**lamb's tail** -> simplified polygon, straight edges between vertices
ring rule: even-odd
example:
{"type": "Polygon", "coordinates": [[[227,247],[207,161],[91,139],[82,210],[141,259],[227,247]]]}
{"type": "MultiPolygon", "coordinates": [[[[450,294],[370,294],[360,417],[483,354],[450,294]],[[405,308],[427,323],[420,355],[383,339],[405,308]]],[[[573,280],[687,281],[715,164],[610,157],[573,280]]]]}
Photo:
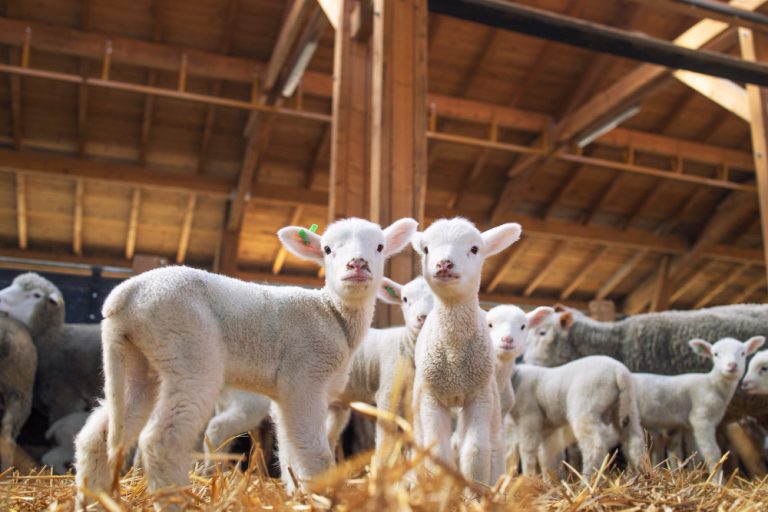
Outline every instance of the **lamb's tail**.
{"type": "Polygon", "coordinates": [[[125,281],[113,289],[106,298],[102,307],[102,317],[107,318],[114,315],[124,308],[134,294],[137,288],[133,278],[125,281]]]}
{"type": "Polygon", "coordinates": [[[102,337],[105,380],[105,405],[108,417],[107,438],[107,446],[109,463],[113,469],[121,463],[120,459],[124,445],[124,428],[126,412],[125,399],[125,387],[126,380],[124,358],[126,350],[137,350],[120,330],[114,321],[107,317],[102,322],[102,337]]]}
{"type": "Polygon", "coordinates": [[[638,414],[635,390],[630,372],[617,372],[616,378],[616,382],[619,393],[618,400],[617,423],[617,427],[620,431],[629,426],[632,421],[638,421],[638,414]]]}

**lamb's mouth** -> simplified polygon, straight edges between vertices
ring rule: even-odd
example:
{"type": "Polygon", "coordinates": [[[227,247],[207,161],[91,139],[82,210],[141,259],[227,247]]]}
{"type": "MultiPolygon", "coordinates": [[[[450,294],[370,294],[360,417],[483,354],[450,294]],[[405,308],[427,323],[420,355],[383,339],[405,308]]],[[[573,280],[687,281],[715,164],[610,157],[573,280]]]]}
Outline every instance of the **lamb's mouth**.
{"type": "Polygon", "coordinates": [[[353,274],[344,277],[341,281],[356,283],[366,283],[371,281],[372,277],[368,274],[353,274]]]}
{"type": "Polygon", "coordinates": [[[440,282],[446,282],[446,283],[455,281],[459,279],[459,276],[456,274],[447,272],[443,273],[439,272],[432,275],[433,279],[440,282]]]}

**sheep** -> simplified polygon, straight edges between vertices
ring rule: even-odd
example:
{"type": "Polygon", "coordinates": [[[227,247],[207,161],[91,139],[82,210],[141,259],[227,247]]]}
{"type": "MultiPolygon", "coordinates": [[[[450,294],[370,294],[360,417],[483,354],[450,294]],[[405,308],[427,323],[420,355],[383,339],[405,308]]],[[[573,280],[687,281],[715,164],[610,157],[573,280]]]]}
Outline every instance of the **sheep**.
{"type": "MultiPolygon", "coordinates": [[[[334,447],[351,413],[344,403],[350,401],[360,401],[376,405],[382,409],[390,409],[394,403],[400,404],[399,412],[403,412],[402,396],[392,396],[396,381],[409,390],[413,381],[414,351],[417,337],[433,305],[432,292],[423,277],[419,276],[403,286],[385,278],[379,287],[378,298],[385,303],[401,305],[405,325],[386,329],[370,329],[350,365],[350,375],[342,400],[332,405],[327,424],[330,445],[334,447]]],[[[378,464],[391,445],[391,438],[386,427],[381,421],[377,421],[375,439],[376,451],[373,464],[378,464]]],[[[400,389],[402,395],[406,389],[400,389]]]]}
{"type": "Polygon", "coordinates": [[[122,452],[137,441],[151,491],[187,484],[192,450],[224,385],[263,394],[273,400],[283,482],[293,490],[287,466],[291,466],[300,483],[305,483],[334,464],[323,426],[330,395],[345,388],[349,360],[368,329],[373,316],[376,289],[382,277],[385,260],[405,247],[418,224],[412,219],[400,219],[385,229],[363,219],[351,218],[332,223],[322,237],[300,226],[283,227],[277,234],[282,244],[292,254],[325,266],[325,286],[320,290],[254,284],[188,267],[166,267],[143,273],[122,283],[113,290],[104,302],[102,323],[106,398],[103,406],[96,409],[76,439],[77,487],[106,492],[122,452]]]}
{"type": "Polygon", "coordinates": [[[34,344],[26,327],[4,313],[0,313],[0,419],[0,471],[4,471],[13,465],[17,438],[31,411],[33,396],[33,389],[38,355],[34,344]]]}
{"type": "Polygon", "coordinates": [[[43,464],[53,469],[54,473],[59,474],[67,474],[70,465],[74,459],[74,441],[75,437],[85,424],[89,414],[88,412],[74,412],[56,421],[48,430],[45,435],[46,439],[52,442],[55,445],[43,455],[41,460],[43,464]]]}
{"type": "MultiPolygon", "coordinates": [[[[635,315],[620,321],[610,322],[595,321],[576,311],[569,309],[562,310],[550,316],[534,331],[530,332],[524,360],[528,363],[546,366],[556,366],[587,355],[608,355],[625,364],[631,371],[672,375],[690,372],[706,372],[710,369],[702,358],[689,358],[690,350],[687,341],[694,338],[719,339],[730,336],[739,339],[745,339],[768,332],[768,315],[760,314],[760,305],[734,305],[717,307],[695,311],[671,311],[635,315]]],[[[768,396],[749,395],[737,391],[727,410],[724,421],[738,420],[749,414],[764,423],[768,420],[768,396]]]]}
{"type": "Polygon", "coordinates": [[[716,428],[724,416],[726,408],[737,388],[739,381],[744,373],[746,358],[766,342],[764,336],[755,336],[744,342],[728,337],[711,344],[701,339],[691,339],[688,344],[695,352],[713,362],[713,367],[709,373],[689,373],[671,376],[646,373],[634,373],[633,376],[642,425],[649,429],[682,429],[692,431],[696,444],[710,471],[714,471],[722,455],[715,436],[716,428]]]}
{"type": "Polygon", "coordinates": [[[599,467],[610,446],[605,442],[611,427],[617,431],[631,466],[638,470],[645,466],[644,436],[640,423],[632,377],[628,369],[616,360],[605,356],[590,356],[553,368],[524,364],[518,365],[512,380],[516,399],[511,411],[511,415],[519,445],[523,474],[535,475],[537,459],[543,446],[544,469],[552,466],[550,459],[561,451],[571,433],[578,444],[583,457],[582,474],[588,477],[599,467]]]}
{"type": "Polygon", "coordinates": [[[269,415],[271,400],[266,396],[262,394],[226,387],[219,396],[215,406],[215,415],[208,423],[204,433],[208,441],[204,443],[204,450],[208,455],[211,449],[226,451],[228,445],[227,440],[236,435],[246,432],[257,427],[269,415]]]}
{"type": "Polygon", "coordinates": [[[415,373],[413,389],[413,407],[416,442],[423,447],[435,446],[435,456],[450,466],[454,465],[451,443],[451,408],[461,408],[458,415],[463,431],[459,432],[459,469],[467,479],[489,484],[494,482],[503,471],[503,456],[499,391],[494,376],[494,360],[492,344],[484,313],[480,308],[478,296],[484,259],[502,251],[519,239],[521,228],[519,224],[507,223],[481,233],[471,222],[462,218],[436,220],[426,231],[414,235],[412,245],[421,258],[423,275],[434,295],[434,308],[427,318],[417,340],[415,352],[415,373]]]}
{"type": "Polygon", "coordinates": [[[0,291],[0,311],[4,311],[27,327],[37,348],[38,356],[38,365],[34,389],[33,407],[46,416],[50,425],[70,413],[88,410],[96,404],[97,397],[101,396],[102,385],[101,376],[101,337],[99,324],[65,324],[65,311],[63,295],[55,285],[38,274],[30,272],[18,275],[10,286],[0,291]]]}
{"type": "Polygon", "coordinates": [[[746,374],[741,385],[741,390],[752,395],[768,395],[768,350],[764,350],[759,352],[750,360],[746,374]]]}

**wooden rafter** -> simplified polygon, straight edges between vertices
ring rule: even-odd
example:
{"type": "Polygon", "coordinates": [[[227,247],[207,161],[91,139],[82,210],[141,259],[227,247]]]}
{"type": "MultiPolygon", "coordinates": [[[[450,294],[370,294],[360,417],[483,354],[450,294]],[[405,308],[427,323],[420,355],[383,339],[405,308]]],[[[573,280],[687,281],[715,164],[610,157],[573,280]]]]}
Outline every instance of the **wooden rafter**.
{"type": "Polygon", "coordinates": [[[697,95],[695,91],[687,90],[677,100],[658,124],[655,132],[661,134],[667,133],[678,120],[680,116],[685,114],[693,103],[697,100],[697,95]]]}
{"type": "Polygon", "coordinates": [[[322,131],[321,140],[315,149],[309,165],[306,171],[306,176],[305,187],[309,189],[314,187],[320,160],[329,150],[331,135],[330,125],[324,125],[322,131]]]}
{"type": "MultiPolygon", "coordinates": [[[[697,201],[705,189],[700,187],[694,187],[680,203],[672,214],[670,215],[657,227],[656,232],[660,234],[669,233],[681,223],[693,204],[697,201]]],[[[661,189],[659,180],[652,186],[654,198],[658,194],[661,189]]],[[[638,216],[642,210],[638,210],[638,216]]],[[[643,206],[649,206],[647,204],[643,206]]]]}
{"type": "Polygon", "coordinates": [[[556,266],[560,257],[566,254],[569,248],[569,243],[565,241],[557,241],[547,257],[545,265],[541,268],[525,289],[523,295],[529,298],[547,277],[556,266]]]}
{"type": "Polygon", "coordinates": [[[586,263],[571,280],[567,288],[561,292],[560,297],[559,295],[560,300],[566,300],[576,291],[583,281],[598,265],[602,263],[605,255],[608,252],[609,248],[608,246],[597,249],[593,255],[588,258],[586,263]]]}
{"type": "Polygon", "coordinates": [[[729,80],[691,72],[682,70],[676,70],[673,74],[676,78],[691,88],[727,110],[733,113],[745,121],[749,122],[750,118],[747,95],[745,88],[729,80]]]}
{"type": "Polygon", "coordinates": [[[502,281],[507,272],[512,269],[513,265],[517,262],[523,252],[522,248],[526,244],[526,240],[521,240],[514,245],[508,250],[506,259],[496,272],[488,283],[485,289],[486,294],[494,291],[502,281]]]}
{"type": "Polygon", "coordinates": [[[84,183],[83,179],[77,179],[75,187],[75,202],[73,220],[73,253],[77,255],[82,255],[82,246],[83,218],[84,214],[83,209],[84,183]]]}
{"type": "Polygon", "coordinates": [[[598,291],[595,297],[596,300],[600,300],[604,299],[628,276],[647,255],[648,251],[642,250],[637,252],[632,256],[615,272],[608,278],[604,284],[598,291]]]}
{"type": "Polygon", "coordinates": [[[740,293],[739,293],[730,300],[731,303],[737,304],[742,303],[747,300],[751,297],[759,290],[765,288],[766,283],[758,279],[740,293]]]}
{"type": "MultiPolygon", "coordinates": [[[[78,156],[82,158],[85,154],[87,138],[87,118],[89,95],[88,87],[85,83],[78,86],[78,106],[77,129],[77,150],[78,156]]],[[[92,0],[84,0],[82,5],[81,24],[81,28],[86,32],[90,31],[91,21],[91,12],[92,0]]],[[[87,59],[80,59],[80,75],[87,78],[90,74],[90,61],[87,59]]]]}
{"type": "MultiPolygon", "coordinates": [[[[140,165],[146,165],[148,147],[149,143],[153,119],[155,99],[155,95],[147,95],[144,100],[141,129],[139,144],[139,153],[138,160],[140,165]]],[[[164,0],[152,0],[153,28],[153,34],[152,38],[153,42],[158,43],[161,41],[163,28],[162,21],[161,2],[164,0]]],[[[156,86],[157,74],[154,70],[150,70],[147,74],[146,84],[150,87],[156,86]]]]}
{"type": "Polygon", "coordinates": [[[581,177],[584,168],[585,167],[577,164],[571,166],[568,178],[564,180],[562,180],[557,189],[548,203],[543,215],[544,219],[551,219],[556,208],[569,193],[574,185],[581,177]]]}
{"type": "Polygon", "coordinates": [[[727,277],[721,280],[694,304],[693,309],[699,309],[709,304],[724,290],[730,285],[736,281],[746,272],[753,267],[749,264],[736,265],[736,266],[728,272],[727,277]]]}
{"type": "Polygon", "coordinates": [[[26,250],[28,246],[27,223],[27,211],[26,188],[26,179],[24,174],[20,173],[16,173],[15,177],[16,191],[16,207],[18,239],[19,249],[26,250]]]}
{"type": "Polygon", "coordinates": [[[597,215],[608,203],[623,184],[623,179],[626,175],[619,173],[615,174],[608,185],[601,191],[599,200],[594,203],[590,208],[582,217],[582,224],[588,225],[592,223],[597,215]]]}
{"type": "Polygon", "coordinates": [[[189,196],[185,213],[178,245],[176,260],[176,264],[183,264],[186,258],[194,217],[197,201],[197,194],[194,193],[189,196]]]}
{"type": "Polygon", "coordinates": [[[707,272],[715,266],[718,263],[712,259],[700,267],[694,268],[687,272],[687,274],[676,280],[674,280],[671,289],[673,290],[670,295],[670,304],[674,303],[687,293],[695,283],[697,278],[703,273],[707,272]]]}
{"type": "MultiPolygon", "coordinates": [[[[23,130],[21,90],[21,77],[16,75],[10,75],[10,106],[12,122],[12,133],[15,150],[21,150],[23,142],[23,130]]],[[[11,64],[18,64],[20,60],[18,50],[10,49],[10,60],[11,64]]]]}
{"type": "MultiPolygon", "coordinates": [[[[287,253],[285,247],[281,244],[279,249],[275,256],[272,267],[272,274],[276,275],[280,273],[284,264],[287,253]]],[[[294,208],[290,221],[288,225],[294,226],[298,225],[303,214],[303,206],[298,206],[294,208]]]]}
{"type": "Polygon", "coordinates": [[[128,222],[128,225],[126,237],[125,252],[125,257],[128,261],[132,260],[135,254],[136,241],[138,230],[138,225],[141,201],[141,189],[137,187],[133,189],[132,195],[131,206],[128,222]]]}
{"type": "Polygon", "coordinates": [[[651,301],[650,308],[651,312],[663,311],[669,308],[670,289],[669,272],[671,260],[671,256],[664,256],[661,260],[659,267],[656,273],[655,287],[653,297],[651,301]]]}

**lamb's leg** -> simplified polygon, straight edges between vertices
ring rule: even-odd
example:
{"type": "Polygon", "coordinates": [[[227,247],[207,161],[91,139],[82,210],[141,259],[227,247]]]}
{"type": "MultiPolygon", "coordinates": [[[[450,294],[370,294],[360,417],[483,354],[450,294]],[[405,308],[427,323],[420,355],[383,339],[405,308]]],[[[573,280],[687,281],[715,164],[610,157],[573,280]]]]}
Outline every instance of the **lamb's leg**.
{"type": "Polygon", "coordinates": [[[667,453],[670,460],[670,466],[679,467],[684,459],[685,457],[683,444],[684,433],[682,429],[669,431],[667,435],[667,453]]]}
{"type": "Polygon", "coordinates": [[[329,412],[326,421],[326,428],[328,435],[328,444],[334,454],[340,437],[350,419],[351,411],[346,405],[339,403],[334,403],[329,408],[329,412]]]}
{"type": "Polygon", "coordinates": [[[450,467],[455,467],[455,463],[451,446],[451,418],[450,411],[440,403],[427,391],[423,391],[418,404],[419,409],[414,411],[414,415],[418,415],[421,430],[422,446],[425,448],[433,446],[432,454],[450,467]]]}
{"type": "Polygon", "coordinates": [[[564,437],[562,429],[555,429],[545,436],[541,444],[538,457],[542,473],[548,477],[550,473],[557,474],[559,469],[559,464],[563,457],[563,453],[565,449],[563,442],[564,437]]]}
{"type": "MultiPolygon", "coordinates": [[[[247,396],[248,402],[234,400],[224,409],[218,412],[208,423],[205,432],[208,442],[204,443],[204,452],[208,455],[210,451],[209,447],[216,451],[227,452],[229,445],[226,441],[233,436],[247,432],[257,427],[269,413],[270,401],[266,397],[261,401],[256,402],[256,396],[247,396]]],[[[216,466],[208,460],[205,468],[208,472],[216,466]]]]}
{"type": "Polygon", "coordinates": [[[491,426],[491,435],[490,439],[491,445],[491,466],[490,483],[493,484],[505,473],[505,463],[504,465],[505,453],[503,439],[502,420],[501,416],[500,403],[495,400],[494,405],[493,418],[491,426]]]}
{"type": "Polygon", "coordinates": [[[512,473],[517,473],[520,461],[517,432],[516,431],[517,427],[511,418],[507,417],[504,422],[504,435],[507,449],[505,457],[506,457],[506,469],[512,473]]]}
{"type": "Polygon", "coordinates": [[[716,441],[716,426],[710,421],[702,419],[698,419],[691,422],[695,441],[704,460],[710,472],[714,471],[718,462],[723,455],[716,441]]]}
{"type": "Polygon", "coordinates": [[[328,411],[328,399],[324,390],[298,384],[294,386],[295,392],[286,396],[281,396],[280,400],[274,402],[273,413],[276,426],[282,480],[291,491],[293,487],[293,482],[286,469],[289,464],[300,482],[307,481],[333,466],[334,461],[324,425],[328,411]]]}
{"type": "Polygon", "coordinates": [[[648,469],[648,455],[646,449],[644,432],[637,416],[631,415],[628,424],[621,429],[619,442],[620,441],[623,452],[628,460],[630,467],[635,471],[642,471],[648,469]]]}
{"type": "Polygon", "coordinates": [[[16,445],[14,431],[14,424],[16,421],[17,412],[13,402],[9,401],[6,406],[0,427],[0,470],[5,470],[13,465],[14,455],[16,445]]]}
{"type": "Polygon", "coordinates": [[[584,415],[575,418],[570,422],[574,435],[576,438],[583,457],[582,474],[589,477],[594,471],[600,467],[608,449],[598,427],[601,418],[590,415],[584,415]]]}

